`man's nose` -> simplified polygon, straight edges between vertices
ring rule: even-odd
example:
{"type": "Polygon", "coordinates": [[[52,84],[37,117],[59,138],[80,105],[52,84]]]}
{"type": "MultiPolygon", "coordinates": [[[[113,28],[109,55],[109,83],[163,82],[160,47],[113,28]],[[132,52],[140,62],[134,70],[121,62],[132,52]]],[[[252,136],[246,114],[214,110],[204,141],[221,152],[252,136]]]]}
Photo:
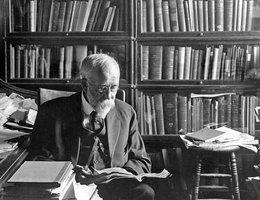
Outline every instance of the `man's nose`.
{"type": "Polygon", "coordinates": [[[106,99],[114,99],[116,94],[114,92],[113,93],[109,87],[105,92],[104,95],[106,99]]]}

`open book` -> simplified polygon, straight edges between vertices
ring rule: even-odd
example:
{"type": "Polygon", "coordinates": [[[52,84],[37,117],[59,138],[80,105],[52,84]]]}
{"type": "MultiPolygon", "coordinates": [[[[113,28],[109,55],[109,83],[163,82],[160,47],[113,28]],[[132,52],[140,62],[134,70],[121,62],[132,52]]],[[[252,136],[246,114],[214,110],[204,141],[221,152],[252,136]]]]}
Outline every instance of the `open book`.
{"type": "Polygon", "coordinates": [[[94,169],[94,174],[89,172],[78,166],[77,165],[74,169],[75,173],[79,172],[84,176],[86,177],[86,181],[84,181],[84,184],[93,184],[91,183],[100,184],[107,183],[111,181],[111,180],[118,179],[127,178],[134,179],[140,182],[141,182],[145,179],[153,179],[166,178],[171,176],[171,175],[165,168],[162,172],[158,173],[144,173],[137,175],[135,175],[122,168],[119,167],[107,168],[100,170],[94,169]]]}

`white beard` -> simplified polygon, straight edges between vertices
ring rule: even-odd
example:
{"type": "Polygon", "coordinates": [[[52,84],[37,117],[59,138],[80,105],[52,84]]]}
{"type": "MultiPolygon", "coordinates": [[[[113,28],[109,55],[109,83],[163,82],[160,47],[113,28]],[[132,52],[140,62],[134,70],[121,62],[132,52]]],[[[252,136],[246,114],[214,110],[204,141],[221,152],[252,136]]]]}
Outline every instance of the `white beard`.
{"type": "Polygon", "coordinates": [[[114,99],[110,99],[112,100],[105,100],[101,102],[98,102],[94,108],[96,112],[100,114],[100,117],[104,119],[109,111],[115,106],[115,103],[114,99]]]}

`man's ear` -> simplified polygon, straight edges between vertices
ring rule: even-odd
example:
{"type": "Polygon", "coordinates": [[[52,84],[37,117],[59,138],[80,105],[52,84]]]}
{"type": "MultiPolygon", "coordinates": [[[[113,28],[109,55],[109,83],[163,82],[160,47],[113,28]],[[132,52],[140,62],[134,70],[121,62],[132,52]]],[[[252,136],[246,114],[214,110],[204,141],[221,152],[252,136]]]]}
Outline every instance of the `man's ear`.
{"type": "Polygon", "coordinates": [[[82,78],[81,81],[81,85],[82,89],[86,94],[86,91],[87,93],[88,83],[86,78],[82,78]]]}

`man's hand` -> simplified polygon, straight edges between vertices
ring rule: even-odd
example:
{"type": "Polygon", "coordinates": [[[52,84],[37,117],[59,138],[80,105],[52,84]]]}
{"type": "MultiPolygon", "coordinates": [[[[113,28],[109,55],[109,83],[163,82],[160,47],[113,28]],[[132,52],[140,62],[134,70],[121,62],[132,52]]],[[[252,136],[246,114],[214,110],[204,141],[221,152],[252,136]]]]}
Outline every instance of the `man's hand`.
{"type": "Polygon", "coordinates": [[[88,185],[93,183],[97,184],[104,183],[108,181],[109,177],[104,176],[104,174],[94,174],[88,169],[84,169],[84,167],[77,165],[73,169],[76,175],[75,178],[76,182],[80,182],[78,183],[88,185]]]}

